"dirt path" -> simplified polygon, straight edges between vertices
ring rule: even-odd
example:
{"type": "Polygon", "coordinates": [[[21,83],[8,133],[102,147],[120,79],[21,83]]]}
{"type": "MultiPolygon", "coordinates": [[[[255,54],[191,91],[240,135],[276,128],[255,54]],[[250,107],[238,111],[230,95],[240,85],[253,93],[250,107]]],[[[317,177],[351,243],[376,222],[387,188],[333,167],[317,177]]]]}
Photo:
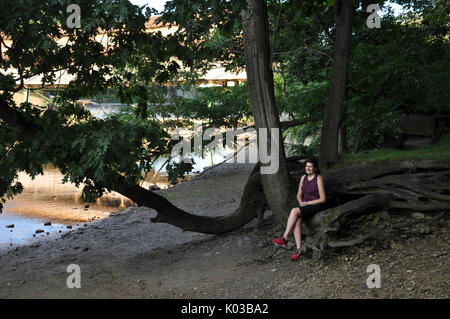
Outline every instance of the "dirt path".
{"type": "MultiPolygon", "coordinates": [[[[148,220],[155,213],[145,208],[134,207],[107,219],[88,224],[64,234],[57,240],[37,241],[27,246],[15,247],[0,253],[0,298],[373,298],[449,298],[449,240],[448,224],[432,227],[425,232],[414,229],[385,243],[385,247],[362,247],[351,249],[318,261],[306,255],[297,263],[289,261],[290,251],[273,247],[270,242],[271,237],[280,230],[271,224],[257,231],[253,222],[243,229],[225,235],[215,236],[186,232],[165,224],[153,224],[148,220]],[[81,289],[69,289],[65,283],[69,275],[66,267],[71,264],[78,264],[81,270],[81,289]],[[378,264],[381,270],[381,289],[368,289],[366,282],[368,275],[367,266],[371,264],[378,264]],[[255,261],[269,257],[265,262],[255,261]]],[[[183,209],[200,214],[219,215],[228,213],[238,206],[243,187],[252,166],[227,165],[207,172],[200,177],[178,185],[161,193],[183,209]]]]}

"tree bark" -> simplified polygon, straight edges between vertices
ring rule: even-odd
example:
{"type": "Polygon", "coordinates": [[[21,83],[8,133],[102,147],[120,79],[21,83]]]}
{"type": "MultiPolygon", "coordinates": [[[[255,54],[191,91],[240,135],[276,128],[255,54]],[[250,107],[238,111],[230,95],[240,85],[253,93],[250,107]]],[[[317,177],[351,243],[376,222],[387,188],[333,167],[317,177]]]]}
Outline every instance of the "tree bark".
{"type": "Polygon", "coordinates": [[[235,211],[227,215],[216,217],[202,216],[189,213],[177,207],[165,198],[153,192],[143,188],[138,185],[129,186],[124,182],[119,182],[124,178],[119,175],[115,178],[119,179],[115,184],[121,186],[114,190],[132,200],[140,206],[145,206],[156,210],[158,215],[150,220],[153,222],[160,222],[167,223],[180,228],[185,231],[191,231],[209,234],[218,234],[228,232],[237,229],[241,227],[249,222],[265,210],[266,202],[261,187],[261,181],[259,171],[259,165],[255,165],[245,186],[239,208],[235,211]]]}
{"type": "MultiPolygon", "coordinates": [[[[339,239],[340,233],[355,217],[382,209],[392,209],[408,213],[416,211],[432,212],[437,211],[448,211],[450,206],[450,159],[436,161],[430,160],[407,160],[369,164],[363,164],[327,171],[323,175],[327,199],[331,207],[315,215],[312,220],[304,223],[306,239],[305,244],[318,253],[328,247],[342,247],[359,243],[374,236],[362,236],[343,240],[339,239]]],[[[105,188],[116,191],[129,198],[139,205],[155,209],[158,215],[151,221],[169,223],[184,230],[213,234],[224,233],[241,227],[259,215],[265,210],[268,203],[262,189],[263,177],[260,173],[260,165],[255,165],[245,187],[239,208],[228,215],[217,217],[201,216],[186,212],[172,204],[165,198],[138,185],[128,185],[123,176],[117,173],[105,188]]],[[[294,179],[298,180],[304,173],[304,165],[298,161],[304,158],[287,158],[285,163],[294,179]]],[[[29,123],[30,132],[21,132],[21,137],[26,140],[40,133],[42,128],[33,123],[29,123]]],[[[9,118],[20,118],[20,114],[0,101],[0,108],[8,112],[9,118]]],[[[9,120],[6,116],[2,118],[11,125],[20,125],[24,123],[9,120]]],[[[56,152],[56,148],[49,147],[48,152],[56,152]]],[[[92,180],[93,176],[85,176],[92,180]]]]}
{"type": "Polygon", "coordinates": [[[343,109],[341,113],[341,118],[339,130],[338,145],[338,154],[344,153],[348,153],[347,138],[347,127],[345,123],[346,121],[346,113],[345,102],[347,101],[348,97],[348,93],[349,89],[347,85],[344,96],[343,103],[343,109]]]}
{"type": "Polygon", "coordinates": [[[307,238],[305,247],[312,248],[316,253],[328,247],[342,247],[357,244],[374,237],[374,233],[341,241],[340,233],[352,220],[361,215],[379,211],[381,209],[408,213],[420,211],[429,212],[450,211],[450,160],[407,160],[357,165],[325,172],[323,177],[327,195],[327,200],[338,204],[316,214],[311,220],[304,223],[307,238]],[[333,200],[340,197],[345,200],[333,200]]]}
{"type": "MultiPolygon", "coordinates": [[[[247,0],[247,10],[242,12],[243,30],[245,49],[246,68],[250,100],[252,106],[253,114],[258,135],[258,148],[261,152],[262,143],[266,144],[267,150],[271,150],[272,143],[275,143],[277,153],[278,169],[275,173],[261,175],[261,180],[264,192],[268,205],[280,223],[285,224],[289,213],[293,206],[297,204],[295,197],[295,186],[288,173],[277,107],[275,101],[272,66],[271,65],[268,30],[267,11],[266,1],[262,0],[247,0]],[[267,141],[260,141],[260,129],[267,129],[267,141]],[[271,129],[276,129],[279,133],[278,140],[272,141],[272,134],[271,129]]],[[[261,168],[265,168],[266,164],[260,162],[261,168]]]]}
{"type": "Polygon", "coordinates": [[[338,160],[338,133],[342,116],[342,108],[345,97],[347,82],[347,74],[351,44],[352,15],[353,11],[352,0],[337,0],[334,9],[334,14],[336,22],[336,36],[335,49],[329,93],[325,109],[324,117],[321,136],[320,157],[320,168],[325,169],[338,160]]]}
{"type": "Polygon", "coordinates": [[[338,154],[344,153],[348,153],[347,140],[347,129],[345,124],[342,124],[340,128],[339,129],[339,135],[338,150],[338,154]]]}
{"type": "MultiPolygon", "coordinates": [[[[138,185],[130,185],[126,182],[124,177],[120,174],[111,172],[113,177],[111,185],[104,185],[104,187],[112,191],[115,191],[130,199],[140,206],[145,206],[156,210],[158,214],[152,221],[169,223],[186,231],[192,231],[211,234],[218,234],[228,232],[239,228],[254,219],[258,214],[263,212],[267,206],[261,186],[261,181],[259,171],[259,164],[257,164],[250,175],[246,184],[239,208],[235,211],[227,215],[218,217],[201,216],[189,213],[177,207],[165,198],[138,185]]],[[[31,140],[42,132],[43,128],[38,125],[25,119],[19,111],[9,106],[6,101],[0,98],[0,118],[7,125],[12,128],[21,127],[20,135],[23,140],[31,140]]],[[[47,152],[54,152],[58,149],[49,146],[47,152]]],[[[87,178],[95,180],[94,174],[90,174],[87,178]]]]}

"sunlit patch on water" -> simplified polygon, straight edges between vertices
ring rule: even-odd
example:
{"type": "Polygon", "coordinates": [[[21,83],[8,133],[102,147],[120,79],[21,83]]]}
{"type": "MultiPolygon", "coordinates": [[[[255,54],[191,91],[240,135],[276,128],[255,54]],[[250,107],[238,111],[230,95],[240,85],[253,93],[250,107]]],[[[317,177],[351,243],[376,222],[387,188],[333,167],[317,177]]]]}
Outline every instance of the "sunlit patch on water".
{"type": "MultiPolygon", "coordinates": [[[[68,226],[74,226],[83,223],[88,223],[92,221],[106,218],[132,205],[132,201],[122,195],[113,192],[105,194],[94,202],[82,202],[81,197],[82,185],[78,188],[69,183],[62,184],[63,175],[55,167],[47,166],[44,170],[44,175],[39,175],[32,179],[26,173],[19,173],[19,180],[24,187],[23,192],[12,200],[8,200],[4,205],[3,212],[0,216],[0,247],[13,246],[27,243],[31,239],[44,237],[49,238],[56,236],[62,231],[66,231],[68,226]],[[43,231],[36,234],[36,230],[43,231]]],[[[152,185],[156,185],[162,189],[166,188],[169,184],[167,178],[153,172],[152,176],[145,180],[141,186],[147,189],[152,185]]],[[[194,177],[190,175],[187,179],[194,177]]]]}
{"type": "Polygon", "coordinates": [[[74,222],[88,222],[97,219],[101,219],[109,217],[110,213],[115,213],[133,204],[129,199],[117,194],[108,194],[99,199],[95,202],[81,202],[80,190],[74,188],[77,193],[73,194],[48,195],[48,193],[40,194],[30,194],[25,192],[17,197],[13,200],[8,202],[4,205],[4,215],[12,215],[42,219],[47,219],[51,221],[58,221],[64,224],[71,224],[74,222]]]}
{"type": "Polygon", "coordinates": [[[61,232],[68,230],[67,226],[71,227],[70,225],[53,222],[49,225],[47,220],[43,219],[11,215],[2,215],[0,217],[0,248],[5,247],[14,247],[18,245],[25,244],[34,238],[53,237],[61,232]]]}
{"type": "Polygon", "coordinates": [[[107,193],[95,202],[87,203],[81,201],[81,189],[69,183],[64,184],[60,183],[63,177],[59,170],[48,166],[44,171],[44,175],[39,175],[33,180],[24,173],[19,173],[19,181],[24,185],[24,191],[12,200],[8,200],[4,205],[3,212],[0,216],[0,246],[22,244],[33,238],[49,236],[53,233],[58,233],[62,229],[66,230],[68,225],[75,225],[109,217],[111,213],[116,213],[133,204],[128,198],[116,193],[107,193]],[[35,230],[44,230],[37,234],[35,230]]]}

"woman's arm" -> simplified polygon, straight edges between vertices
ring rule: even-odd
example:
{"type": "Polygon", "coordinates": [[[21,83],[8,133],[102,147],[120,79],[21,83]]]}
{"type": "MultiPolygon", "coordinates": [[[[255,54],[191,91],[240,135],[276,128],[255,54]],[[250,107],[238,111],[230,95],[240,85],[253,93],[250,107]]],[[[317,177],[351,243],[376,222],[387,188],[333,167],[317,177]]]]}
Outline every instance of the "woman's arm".
{"type": "Polygon", "coordinates": [[[305,175],[303,175],[300,180],[297,196],[298,204],[299,202],[300,206],[304,206],[302,204],[302,185],[304,178],[305,175]]]}
{"type": "Polygon", "coordinates": [[[305,202],[308,205],[314,205],[318,204],[323,203],[326,201],[326,196],[324,188],[323,180],[321,175],[318,175],[317,179],[317,183],[319,192],[320,198],[316,200],[305,202]]]}

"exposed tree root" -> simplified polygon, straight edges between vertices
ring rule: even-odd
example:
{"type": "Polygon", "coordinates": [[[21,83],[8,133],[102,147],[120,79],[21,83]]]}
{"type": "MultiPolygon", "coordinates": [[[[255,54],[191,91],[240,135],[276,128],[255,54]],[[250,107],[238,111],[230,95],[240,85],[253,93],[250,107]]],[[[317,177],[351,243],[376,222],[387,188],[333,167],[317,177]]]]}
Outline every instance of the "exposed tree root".
{"type": "MultiPolygon", "coordinates": [[[[450,209],[450,160],[431,161],[425,160],[420,161],[405,160],[394,162],[356,165],[323,173],[329,208],[316,214],[311,220],[303,223],[306,238],[303,242],[303,246],[312,250],[315,257],[320,257],[322,251],[328,248],[339,248],[357,245],[371,239],[380,237],[380,232],[370,232],[363,235],[342,239],[342,234],[346,228],[360,216],[376,212],[380,209],[402,211],[406,213],[443,211],[445,215],[450,209]]],[[[262,225],[262,217],[267,205],[261,184],[261,177],[258,164],[249,176],[238,210],[228,215],[219,217],[200,216],[188,213],[176,207],[164,198],[150,191],[137,187],[125,187],[118,191],[140,205],[154,208],[159,215],[151,221],[169,223],[185,230],[214,234],[223,233],[239,228],[254,218],[259,217],[258,225],[262,225]]],[[[289,175],[297,181],[303,173],[303,164],[299,163],[304,157],[288,158],[289,175]]],[[[410,227],[420,221],[397,226],[381,231],[387,233],[402,227],[410,227]]]]}
{"type": "Polygon", "coordinates": [[[364,164],[328,172],[324,176],[327,193],[327,197],[335,201],[338,205],[316,214],[312,220],[304,223],[307,237],[304,243],[306,249],[312,249],[314,257],[319,257],[325,248],[339,248],[357,245],[369,240],[380,238],[385,234],[413,226],[419,223],[432,223],[442,218],[450,209],[450,160],[432,161],[416,161],[407,160],[398,162],[370,164],[364,164]],[[380,209],[402,211],[406,213],[444,211],[429,221],[423,220],[403,223],[378,231],[370,232],[363,235],[342,239],[342,232],[351,222],[359,216],[376,212],[380,209]]]}

